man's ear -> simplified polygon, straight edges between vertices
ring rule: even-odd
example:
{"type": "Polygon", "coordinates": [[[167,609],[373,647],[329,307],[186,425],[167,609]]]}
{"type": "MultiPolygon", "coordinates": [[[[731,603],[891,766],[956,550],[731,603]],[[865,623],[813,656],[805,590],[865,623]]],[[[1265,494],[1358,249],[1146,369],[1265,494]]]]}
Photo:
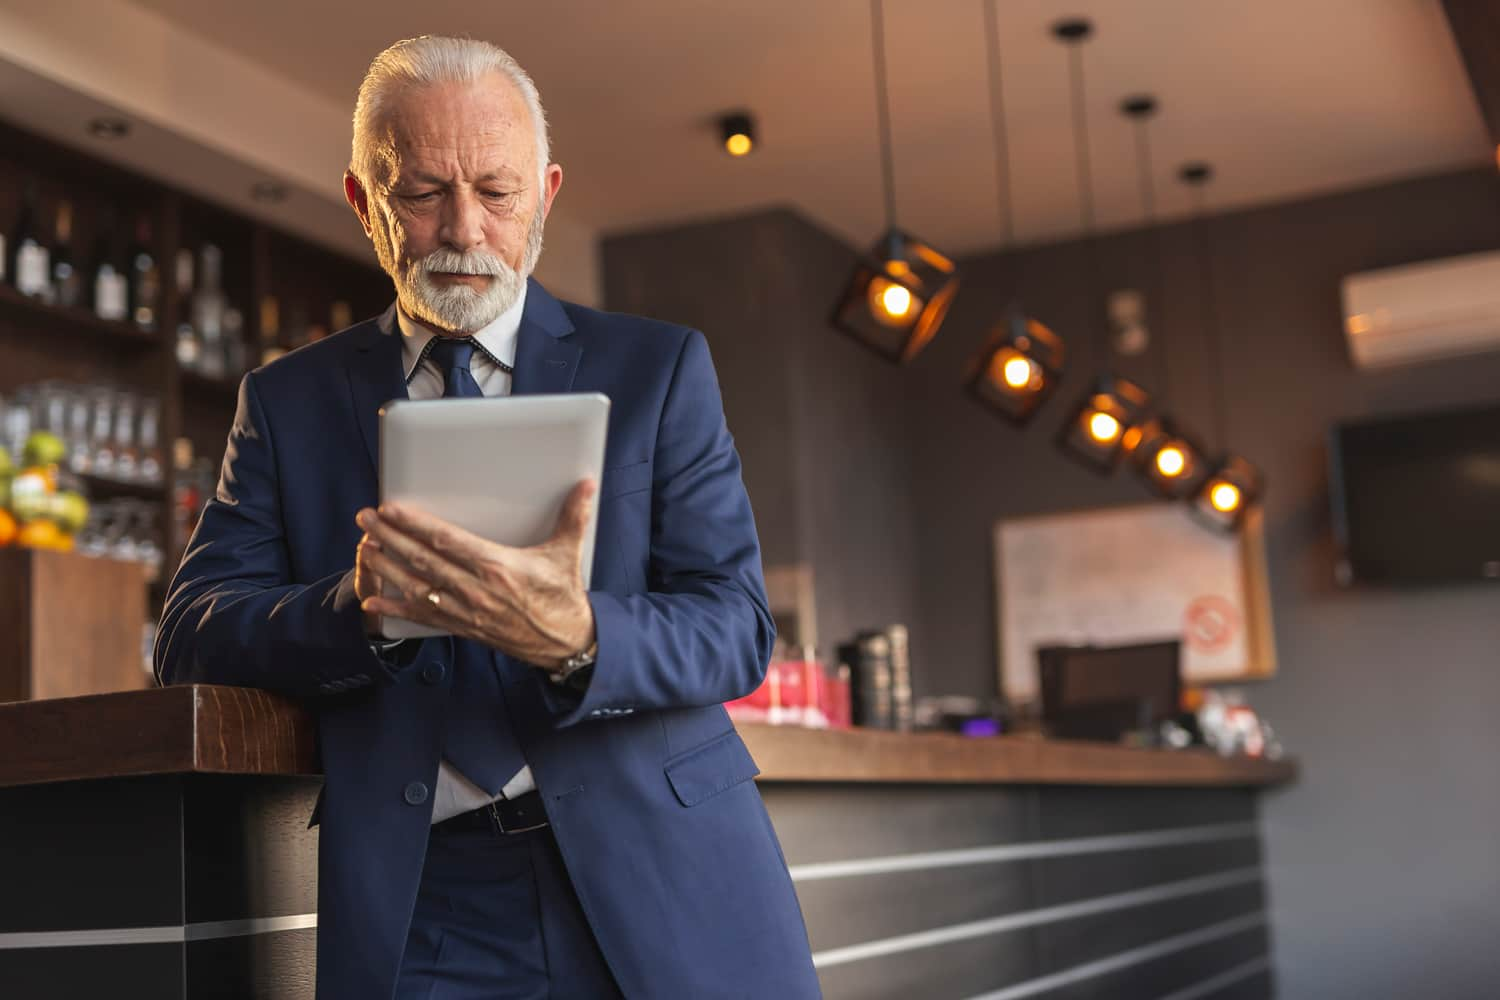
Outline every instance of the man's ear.
{"type": "Polygon", "coordinates": [[[356,213],[367,236],[373,236],[373,229],[370,219],[370,211],[367,193],[357,178],[350,172],[346,170],[343,180],[344,193],[347,201],[356,213]]]}
{"type": "Polygon", "coordinates": [[[563,176],[562,166],[551,162],[545,170],[543,178],[543,188],[541,192],[543,215],[544,219],[549,215],[554,200],[562,184],[563,176]]]}

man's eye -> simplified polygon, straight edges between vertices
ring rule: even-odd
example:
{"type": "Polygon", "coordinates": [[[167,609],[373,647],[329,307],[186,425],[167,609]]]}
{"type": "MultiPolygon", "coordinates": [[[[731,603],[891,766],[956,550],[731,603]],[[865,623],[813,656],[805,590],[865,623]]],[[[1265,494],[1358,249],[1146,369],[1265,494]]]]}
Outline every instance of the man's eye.
{"type": "Polygon", "coordinates": [[[490,200],[504,200],[512,197],[512,192],[490,191],[484,191],[484,196],[490,200]]]}
{"type": "Polygon", "coordinates": [[[435,191],[429,191],[406,196],[406,200],[414,202],[425,202],[433,200],[439,196],[439,192],[435,191]]]}

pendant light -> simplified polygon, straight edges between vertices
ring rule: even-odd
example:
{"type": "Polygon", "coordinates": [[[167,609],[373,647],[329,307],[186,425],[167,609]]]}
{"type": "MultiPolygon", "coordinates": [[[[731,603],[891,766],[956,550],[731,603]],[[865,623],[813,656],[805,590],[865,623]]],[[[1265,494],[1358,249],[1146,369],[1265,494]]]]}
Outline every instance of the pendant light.
{"type": "MultiPolygon", "coordinates": [[[[1098,376],[1073,410],[1058,435],[1057,443],[1064,452],[1105,476],[1113,472],[1123,452],[1126,434],[1144,419],[1151,396],[1134,381],[1109,373],[1098,376]]],[[[1088,246],[1092,275],[1089,290],[1091,305],[1101,302],[1097,242],[1095,227],[1082,56],[1082,45],[1092,36],[1092,23],[1084,19],[1067,19],[1054,24],[1052,35],[1068,49],[1070,62],[1070,83],[1080,216],[1088,246]]],[[[1090,309],[1098,359],[1108,361],[1110,349],[1102,327],[1090,309]]]]}
{"type": "MultiPolygon", "coordinates": [[[[1122,451],[1139,476],[1156,494],[1170,500],[1182,499],[1194,493],[1202,483],[1208,468],[1202,448],[1172,417],[1164,414],[1152,414],[1122,435],[1122,451]]],[[[1120,112],[1134,123],[1138,170],[1144,222],[1152,243],[1157,303],[1165,300],[1165,268],[1161,233],[1156,224],[1154,188],[1154,170],[1150,147],[1149,124],[1159,110],[1158,102],[1151,95],[1134,95],[1121,101],[1120,112]]],[[[1155,338],[1155,356],[1159,403],[1170,398],[1169,348],[1163,326],[1163,335],[1155,338]]]]}
{"type": "MultiPolygon", "coordinates": [[[[1042,323],[1028,316],[1019,305],[1012,303],[1002,320],[993,326],[983,349],[970,362],[966,383],[971,394],[995,412],[1017,424],[1026,424],[1060,383],[1064,365],[1064,347],[1060,338],[1042,323]]],[[[997,0],[981,0],[985,20],[998,196],[1004,247],[1012,244],[1014,235],[1007,134],[1005,122],[996,8],[997,0]]]]}
{"type": "Polygon", "coordinates": [[[859,260],[832,317],[833,325],[888,360],[903,364],[910,361],[936,335],[958,289],[956,263],[930,245],[897,227],[896,220],[893,159],[886,78],[882,0],[872,0],[872,34],[887,228],[866,257],[859,260]]]}
{"type": "Polygon", "coordinates": [[[1223,451],[1193,497],[1193,513],[1213,526],[1232,533],[1242,525],[1248,512],[1264,495],[1265,482],[1260,470],[1246,458],[1228,451],[1229,434],[1226,379],[1223,364],[1223,328],[1219,322],[1214,286],[1213,249],[1204,210],[1204,192],[1212,177],[1212,168],[1205,163],[1187,164],[1181,171],[1180,178],[1194,190],[1195,200],[1194,230],[1196,254],[1202,265],[1204,327],[1212,350],[1212,374],[1215,384],[1215,427],[1218,445],[1223,451]]]}

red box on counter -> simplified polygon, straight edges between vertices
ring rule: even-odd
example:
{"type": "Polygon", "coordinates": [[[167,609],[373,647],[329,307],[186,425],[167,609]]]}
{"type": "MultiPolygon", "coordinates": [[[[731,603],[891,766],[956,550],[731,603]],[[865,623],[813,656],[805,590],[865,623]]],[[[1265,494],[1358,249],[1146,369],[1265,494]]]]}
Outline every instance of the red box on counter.
{"type": "Polygon", "coordinates": [[[725,707],[734,720],[771,724],[798,725],[810,728],[849,728],[851,714],[848,677],[833,677],[816,660],[778,660],[769,664],[764,682],[750,695],[726,703],[725,707]]]}

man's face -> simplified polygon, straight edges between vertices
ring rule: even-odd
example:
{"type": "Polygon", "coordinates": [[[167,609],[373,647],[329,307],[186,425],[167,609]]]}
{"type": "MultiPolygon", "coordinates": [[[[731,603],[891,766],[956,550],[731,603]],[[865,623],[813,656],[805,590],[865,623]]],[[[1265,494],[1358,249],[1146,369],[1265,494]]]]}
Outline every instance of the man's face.
{"type": "Polygon", "coordinates": [[[540,251],[544,219],[561,182],[561,168],[553,164],[539,175],[533,120],[518,89],[500,74],[472,84],[440,84],[413,89],[398,97],[387,116],[393,160],[366,190],[352,175],[345,178],[346,193],[371,238],[383,269],[393,278],[402,308],[415,318],[450,333],[467,334],[485,326],[516,301],[540,251]]]}

